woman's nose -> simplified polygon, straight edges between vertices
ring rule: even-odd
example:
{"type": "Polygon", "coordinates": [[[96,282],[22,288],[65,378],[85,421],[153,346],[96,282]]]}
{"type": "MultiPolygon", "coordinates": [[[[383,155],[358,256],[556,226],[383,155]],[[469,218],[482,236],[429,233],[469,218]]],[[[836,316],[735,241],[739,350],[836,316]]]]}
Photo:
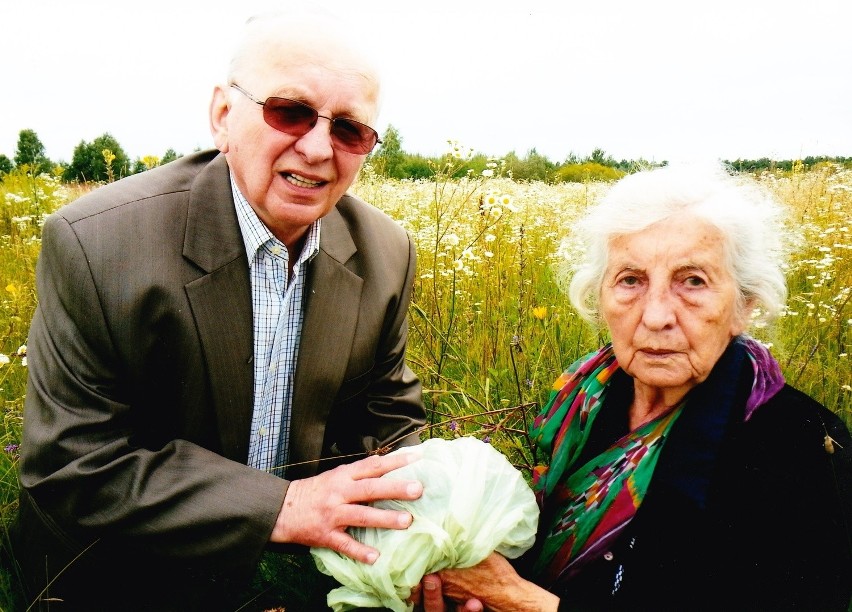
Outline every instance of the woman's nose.
{"type": "Polygon", "coordinates": [[[651,288],[646,295],[643,305],[642,320],[645,326],[650,329],[655,330],[663,329],[674,324],[676,320],[674,299],[670,292],[667,288],[651,288]]]}

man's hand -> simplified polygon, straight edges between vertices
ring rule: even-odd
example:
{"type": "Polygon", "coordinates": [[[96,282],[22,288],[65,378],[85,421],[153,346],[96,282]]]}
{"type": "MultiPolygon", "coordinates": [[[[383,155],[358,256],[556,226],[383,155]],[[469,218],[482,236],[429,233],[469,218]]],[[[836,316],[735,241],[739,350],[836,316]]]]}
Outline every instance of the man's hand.
{"type": "Polygon", "coordinates": [[[375,455],[306,479],[291,481],[270,540],[277,543],[291,543],[328,548],[362,562],[372,564],[380,556],[378,551],[355,540],[345,531],[349,526],[398,529],[406,529],[413,520],[410,513],[375,508],[364,504],[382,499],[415,500],[422,496],[423,488],[419,481],[379,478],[384,474],[417,460],[419,456],[416,450],[383,456],[375,455]]]}

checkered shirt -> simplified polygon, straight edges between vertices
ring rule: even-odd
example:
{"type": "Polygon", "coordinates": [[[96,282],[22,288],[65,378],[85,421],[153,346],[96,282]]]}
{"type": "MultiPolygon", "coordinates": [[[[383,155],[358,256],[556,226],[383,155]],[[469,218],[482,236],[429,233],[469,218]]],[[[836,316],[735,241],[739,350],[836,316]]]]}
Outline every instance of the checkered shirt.
{"type": "Polygon", "coordinates": [[[283,477],[287,459],[294,376],[304,315],[303,301],[307,264],[319,251],[320,220],[310,226],[303,249],[293,269],[292,278],[287,279],[288,253],[285,245],[272,234],[259,218],[241,193],[232,177],[231,183],[237,215],[247,254],[250,272],[253,314],[254,350],[254,408],[250,434],[248,465],[283,477]]]}

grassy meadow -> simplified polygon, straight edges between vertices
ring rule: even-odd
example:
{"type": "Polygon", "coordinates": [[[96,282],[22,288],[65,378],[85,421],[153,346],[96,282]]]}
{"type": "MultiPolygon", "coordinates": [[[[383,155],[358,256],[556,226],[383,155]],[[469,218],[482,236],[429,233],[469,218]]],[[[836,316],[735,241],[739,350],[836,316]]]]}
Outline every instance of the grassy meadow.
{"type": "MultiPolygon", "coordinates": [[[[573,221],[607,189],[607,183],[564,183],[518,182],[502,175],[497,161],[487,172],[454,179],[467,160],[458,153],[447,156],[432,180],[396,180],[384,178],[366,168],[352,191],[397,219],[416,240],[420,266],[410,312],[410,364],[423,381],[430,422],[423,436],[475,435],[493,443],[525,471],[535,462],[534,451],[524,432],[558,374],[575,358],[606,341],[602,332],[591,329],[573,312],[560,288],[572,256],[562,242],[573,221]]],[[[770,344],[789,382],[832,409],[852,426],[852,371],[849,355],[852,337],[852,170],[824,163],[808,170],[799,164],[790,171],[763,172],[757,178],[787,203],[798,246],[788,272],[790,295],[787,312],[772,325],[751,330],[756,337],[770,344]]],[[[17,493],[16,467],[25,391],[27,330],[37,300],[33,279],[43,217],[92,187],[71,187],[48,175],[32,176],[14,170],[0,182],[0,389],[4,410],[0,427],[0,538],[5,550],[5,529],[15,512],[17,493]]],[[[0,570],[0,610],[18,609],[17,578],[8,565],[0,570]]]]}
{"type": "MultiPolygon", "coordinates": [[[[489,438],[520,467],[528,468],[535,459],[523,432],[536,410],[547,398],[551,383],[572,360],[606,341],[603,331],[591,329],[571,308],[562,290],[569,275],[573,249],[565,238],[573,221],[606,190],[608,183],[562,183],[518,182],[498,176],[445,180],[463,160],[449,158],[443,172],[431,181],[392,181],[364,173],[354,191],[395,217],[413,235],[419,250],[419,277],[412,302],[409,360],[423,381],[434,435],[476,435],[489,438]]],[[[787,312],[771,325],[751,328],[751,334],[770,345],[788,381],[841,415],[848,424],[852,424],[852,369],[848,354],[852,345],[852,171],[826,164],[808,171],[800,164],[788,172],[764,172],[758,180],[788,205],[788,226],[795,249],[788,272],[789,299],[787,312]]]]}

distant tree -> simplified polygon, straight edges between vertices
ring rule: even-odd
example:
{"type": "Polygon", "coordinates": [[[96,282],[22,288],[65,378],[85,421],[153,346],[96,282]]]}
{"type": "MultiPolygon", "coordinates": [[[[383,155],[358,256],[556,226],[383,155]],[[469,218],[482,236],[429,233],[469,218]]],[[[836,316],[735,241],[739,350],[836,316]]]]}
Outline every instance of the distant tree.
{"type": "Polygon", "coordinates": [[[435,161],[421,155],[405,154],[400,170],[403,178],[418,179],[423,179],[432,177],[435,173],[434,167],[435,161]]]}
{"type": "Polygon", "coordinates": [[[75,148],[71,163],[64,171],[63,178],[67,181],[109,181],[126,176],[132,172],[131,163],[123,149],[116,139],[107,132],[90,143],[82,141],[75,148]]]}
{"type": "Polygon", "coordinates": [[[149,170],[163,164],[160,158],[154,155],[148,155],[143,157],[135,159],[132,165],[132,173],[137,174],[149,170]]]}
{"type": "Polygon", "coordinates": [[[49,160],[45,154],[45,148],[34,130],[28,129],[24,129],[19,132],[19,136],[15,158],[15,165],[19,167],[27,165],[34,174],[50,173],[54,164],[49,160]]]}
{"type": "Polygon", "coordinates": [[[402,139],[397,129],[390,124],[381,137],[382,142],[378,149],[371,155],[371,159],[373,166],[380,175],[386,176],[392,178],[405,178],[405,174],[402,168],[406,157],[402,150],[402,139]]]}
{"type": "Polygon", "coordinates": [[[466,167],[469,168],[474,176],[480,176],[484,170],[488,167],[489,157],[482,153],[476,153],[467,161],[466,167]]]}
{"type": "Polygon", "coordinates": [[[137,174],[145,171],[150,169],[143,158],[136,158],[131,164],[131,171],[130,169],[131,174],[137,174]]]}
{"type": "Polygon", "coordinates": [[[4,154],[0,154],[0,175],[8,174],[10,172],[14,169],[14,165],[11,159],[4,154]]]}
{"type": "Polygon", "coordinates": [[[102,155],[97,152],[93,149],[92,144],[81,140],[74,150],[71,163],[66,167],[63,177],[66,181],[78,181],[82,182],[98,180],[97,175],[106,176],[105,165],[103,161],[102,155]]]}
{"type": "Polygon", "coordinates": [[[527,152],[524,158],[520,158],[513,152],[506,155],[504,159],[504,167],[514,180],[525,181],[540,181],[551,182],[553,179],[553,173],[558,166],[549,160],[546,156],[539,154],[535,148],[527,152]]]}
{"type": "Polygon", "coordinates": [[[171,148],[169,148],[162,157],[160,161],[160,165],[168,163],[177,159],[182,156],[177,153],[171,148]]]}
{"type": "Polygon", "coordinates": [[[599,148],[595,148],[590,156],[586,161],[601,165],[616,168],[614,167],[619,167],[619,163],[614,160],[611,156],[607,155],[603,149],[599,148]]]}

